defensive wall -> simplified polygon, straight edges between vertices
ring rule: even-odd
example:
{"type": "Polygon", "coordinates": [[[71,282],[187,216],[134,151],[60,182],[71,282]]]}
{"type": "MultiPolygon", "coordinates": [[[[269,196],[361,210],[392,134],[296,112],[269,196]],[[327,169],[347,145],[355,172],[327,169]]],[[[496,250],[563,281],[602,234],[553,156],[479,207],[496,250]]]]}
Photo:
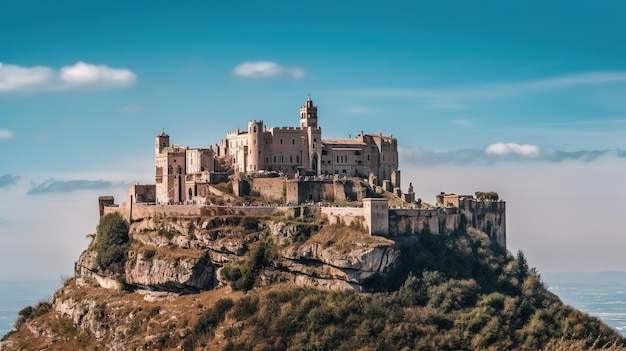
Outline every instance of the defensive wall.
{"type": "MultiPolygon", "coordinates": [[[[299,217],[307,212],[320,212],[328,218],[330,224],[342,223],[348,225],[355,223],[362,224],[370,234],[397,236],[431,234],[436,235],[450,233],[472,227],[484,232],[502,247],[506,247],[506,202],[499,200],[479,199],[465,195],[457,195],[449,197],[458,206],[442,206],[424,209],[388,208],[387,198],[363,198],[363,207],[342,207],[309,205],[299,206],[226,206],[195,204],[180,204],[174,205],[134,202],[132,195],[143,192],[152,194],[152,189],[140,186],[130,186],[126,201],[120,206],[113,204],[114,200],[109,196],[99,197],[99,204],[101,215],[118,211],[124,218],[134,220],[158,216],[186,216],[231,215],[266,217],[278,215],[282,216],[299,217]]],[[[264,185],[266,191],[282,192],[281,186],[307,184],[311,187],[324,190],[326,185],[334,188],[342,183],[323,181],[300,182],[286,181],[276,178],[267,178],[255,183],[261,190],[264,185]]]]}

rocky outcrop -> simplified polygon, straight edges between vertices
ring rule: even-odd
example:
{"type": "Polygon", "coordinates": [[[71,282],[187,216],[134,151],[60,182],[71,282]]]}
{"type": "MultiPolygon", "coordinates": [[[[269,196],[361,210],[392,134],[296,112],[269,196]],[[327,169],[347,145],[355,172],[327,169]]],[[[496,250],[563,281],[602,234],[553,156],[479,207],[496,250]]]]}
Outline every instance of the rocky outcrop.
{"type": "Polygon", "coordinates": [[[133,287],[156,291],[165,291],[181,293],[192,293],[211,289],[217,285],[217,281],[215,278],[215,267],[206,255],[199,258],[190,257],[164,258],[146,258],[145,254],[141,254],[135,251],[131,251],[126,266],[125,282],[133,287]]]}
{"type": "Polygon", "coordinates": [[[286,249],[281,252],[286,261],[283,266],[293,273],[306,276],[295,280],[305,283],[311,279],[314,286],[325,285],[319,280],[340,280],[341,284],[327,284],[341,288],[347,287],[361,291],[365,281],[375,275],[387,272],[396,264],[400,254],[399,251],[390,246],[381,246],[356,248],[347,252],[339,252],[332,246],[325,247],[318,243],[306,243],[299,247],[286,249]]]}
{"type": "MultiPolygon", "coordinates": [[[[221,284],[229,284],[222,280],[218,272],[221,267],[244,263],[250,245],[259,240],[264,240],[274,247],[278,254],[271,265],[260,272],[260,285],[269,285],[277,281],[290,282],[298,285],[317,286],[332,289],[353,289],[361,292],[366,281],[376,275],[383,275],[391,270],[398,260],[399,251],[395,249],[392,242],[381,238],[375,240],[363,233],[347,246],[313,240],[321,227],[320,223],[288,221],[274,218],[258,219],[247,219],[235,216],[204,216],[198,217],[145,218],[131,225],[129,234],[133,242],[128,252],[123,274],[116,275],[99,270],[96,263],[96,252],[93,244],[78,258],[75,271],[77,276],[89,276],[96,279],[102,287],[117,288],[124,286],[133,290],[161,291],[182,294],[193,293],[212,289],[221,284]]],[[[336,235],[344,235],[339,229],[336,235]]]]}

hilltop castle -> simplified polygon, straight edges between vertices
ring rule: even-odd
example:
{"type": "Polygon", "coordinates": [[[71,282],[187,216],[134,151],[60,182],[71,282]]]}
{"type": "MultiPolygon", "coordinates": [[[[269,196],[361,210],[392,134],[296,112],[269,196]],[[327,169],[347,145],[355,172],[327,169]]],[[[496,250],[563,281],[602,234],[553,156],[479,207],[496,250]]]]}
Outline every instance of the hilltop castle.
{"type": "Polygon", "coordinates": [[[397,140],[390,135],[360,133],[357,137],[346,139],[322,139],[322,130],[318,123],[318,109],[309,96],[300,108],[300,127],[266,127],[263,121],[249,121],[247,129],[228,132],[226,138],[220,144],[203,149],[171,145],[169,137],[164,131],[156,136],[156,203],[177,203],[191,201],[198,196],[198,184],[211,183],[216,181],[220,178],[219,174],[279,172],[289,178],[300,176],[340,175],[350,177],[373,178],[376,185],[382,185],[385,180],[389,181],[392,188],[400,188],[400,173],[398,169],[398,155],[397,140]]]}
{"type": "Polygon", "coordinates": [[[262,121],[249,121],[247,130],[230,131],[222,141],[207,148],[192,148],[170,144],[170,137],[163,131],[156,136],[155,150],[156,156],[155,185],[133,185],[129,188],[125,204],[121,207],[115,207],[113,197],[100,197],[100,215],[113,211],[121,212],[130,220],[160,214],[193,216],[217,211],[239,215],[267,216],[279,213],[295,217],[307,212],[299,205],[317,203],[315,211],[326,216],[331,224],[337,223],[362,225],[370,234],[389,235],[444,234],[471,227],[481,230],[502,247],[506,247],[505,202],[499,199],[496,193],[478,192],[474,195],[438,194],[435,205],[429,205],[416,198],[411,183],[406,193],[401,190],[397,140],[390,135],[360,133],[357,137],[345,139],[323,139],[318,120],[318,109],[309,97],[300,108],[299,127],[266,127],[262,121]],[[242,197],[253,193],[278,205],[252,207],[240,205],[242,197]],[[350,202],[357,207],[338,207],[331,204],[350,202]],[[230,181],[228,186],[215,186],[230,181]]]}

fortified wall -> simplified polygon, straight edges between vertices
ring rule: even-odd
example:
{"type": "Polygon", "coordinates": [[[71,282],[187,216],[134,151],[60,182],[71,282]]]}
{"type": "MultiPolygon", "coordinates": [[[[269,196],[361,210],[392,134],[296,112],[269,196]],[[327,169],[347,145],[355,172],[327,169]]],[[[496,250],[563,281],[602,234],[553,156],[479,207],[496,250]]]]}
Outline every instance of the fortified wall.
{"type": "MultiPolygon", "coordinates": [[[[361,226],[371,235],[393,236],[450,234],[471,227],[484,232],[502,247],[506,249],[506,202],[495,199],[478,198],[471,195],[441,194],[437,196],[437,206],[428,208],[389,208],[389,200],[385,198],[362,198],[362,207],[323,206],[312,204],[305,205],[269,206],[225,206],[197,203],[170,205],[151,202],[141,202],[142,199],[152,200],[149,196],[154,194],[154,185],[134,185],[129,188],[125,202],[121,205],[115,205],[112,196],[103,196],[99,198],[100,215],[117,212],[130,221],[157,216],[184,216],[233,215],[267,217],[272,216],[299,217],[307,213],[321,213],[328,219],[330,224],[356,225],[361,226]]],[[[276,196],[290,192],[289,188],[298,183],[290,180],[285,181],[277,178],[267,178],[255,183],[257,188],[264,192],[272,192],[276,196]]],[[[330,197],[341,186],[341,193],[345,184],[328,181],[299,182],[307,185],[306,192],[311,187],[322,191],[311,196],[323,196],[325,190],[330,197]]],[[[290,195],[285,195],[288,200],[290,195]]]]}

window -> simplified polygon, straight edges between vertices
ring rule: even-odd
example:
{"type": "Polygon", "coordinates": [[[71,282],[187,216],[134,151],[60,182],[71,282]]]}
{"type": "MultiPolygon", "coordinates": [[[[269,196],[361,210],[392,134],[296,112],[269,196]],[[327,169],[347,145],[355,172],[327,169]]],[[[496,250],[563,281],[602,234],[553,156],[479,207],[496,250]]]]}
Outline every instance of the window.
{"type": "Polygon", "coordinates": [[[173,174],[173,169],[172,165],[169,165],[168,169],[168,173],[169,175],[173,174]]]}
{"type": "Polygon", "coordinates": [[[276,156],[273,157],[273,162],[276,163],[276,156]]]}
{"type": "Polygon", "coordinates": [[[337,163],[339,163],[339,156],[337,156],[337,163]]]}
{"type": "Polygon", "coordinates": [[[258,132],[257,131],[257,127],[255,125],[253,129],[254,133],[258,132]]]}
{"type": "Polygon", "coordinates": [[[281,146],[283,144],[283,140],[281,137],[280,142],[281,146]]]}
{"type": "Polygon", "coordinates": [[[182,167],[179,165],[177,168],[177,174],[180,174],[178,175],[182,174],[182,167]]]}
{"type": "Polygon", "coordinates": [[[299,163],[300,161],[299,157],[300,156],[296,155],[296,163],[299,163]]]}
{"type": "Polygon", "coordinates": [[[293,157],[294,156],[290,155],[290,163],[293,163],[293,157]]]}
{"type": "Polygon", "coordinates": [[[265,161],[267,163],[269,163],[269,157],[266,156],[265,161]]]}
{"type": "Polygon", "coordinates": [[[295,139],[292,138],[292,145],[295,145],[295,139]]]}
{"type": "Polygon", "coordinates": [[[370,156],[368,153],[367,158],[368,162],[370,160],[370,156]]]}
{"type": "Polygon", "coordinates": [[[253,145],[256,145],[256,139],[253,140],[253,145]]]}

